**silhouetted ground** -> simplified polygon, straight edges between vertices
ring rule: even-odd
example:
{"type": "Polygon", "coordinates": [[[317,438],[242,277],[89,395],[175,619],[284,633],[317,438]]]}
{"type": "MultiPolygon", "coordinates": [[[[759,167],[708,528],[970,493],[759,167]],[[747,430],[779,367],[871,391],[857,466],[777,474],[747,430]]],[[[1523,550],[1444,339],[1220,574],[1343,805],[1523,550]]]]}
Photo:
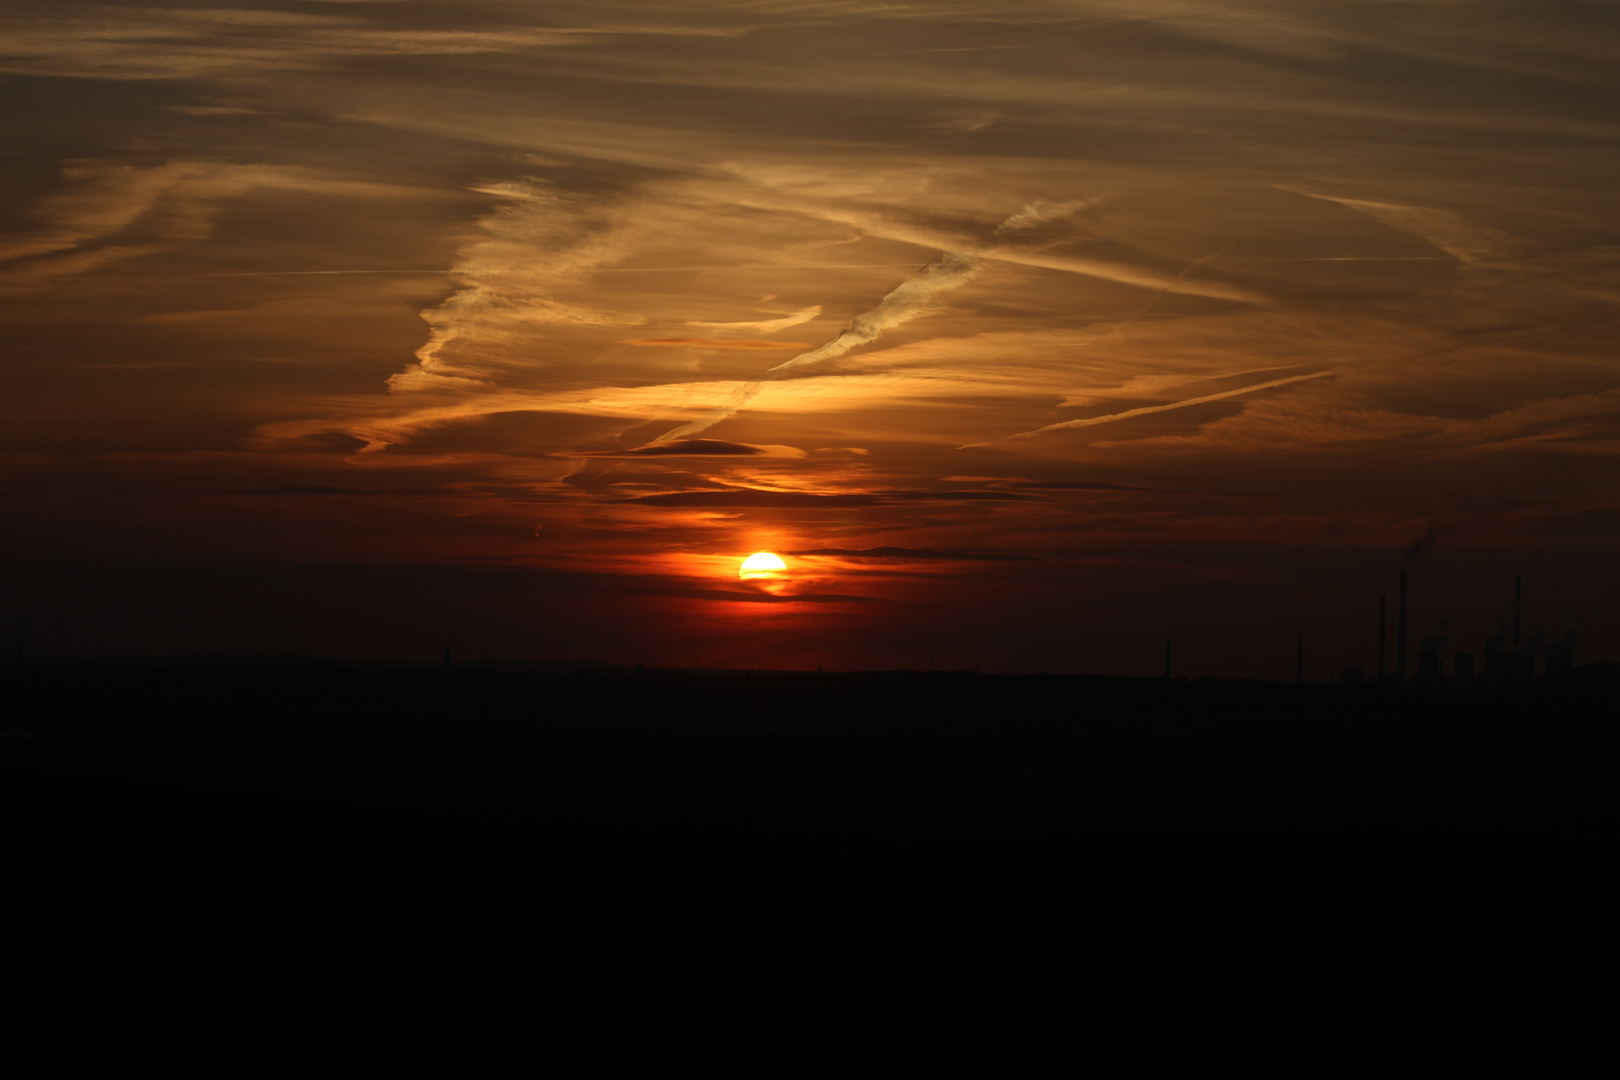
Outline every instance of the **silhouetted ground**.
{"type": "Polygon", "coordinates": [[[1602,672],[1572,673],[1574,693],[969,675],[611,672],[568,674],[301,666],[39,667],[5,672],[7,902],[13,970],[45,1013],[86,1019],[60,1054],[99,1053],[108,1017],[140,1021],[126,1055],[201,1057],[221,1035],[231,1076],[370,1071],[437,1056],[480,1074],[500,1060],[610,1074],[629,1065],[778,1072],[787,1060],[881,1039],[856,1070],[917,1075],[927,1054],[1024,1045],[1117,1075],[1155,1075],[1190,1046],[1220,1070],[1373,1055],[1449,1070],[1471,1055],[1579,1062],[1586,1030],[1603,1025],[1608,977],[1620,706],[1602,672]]]}

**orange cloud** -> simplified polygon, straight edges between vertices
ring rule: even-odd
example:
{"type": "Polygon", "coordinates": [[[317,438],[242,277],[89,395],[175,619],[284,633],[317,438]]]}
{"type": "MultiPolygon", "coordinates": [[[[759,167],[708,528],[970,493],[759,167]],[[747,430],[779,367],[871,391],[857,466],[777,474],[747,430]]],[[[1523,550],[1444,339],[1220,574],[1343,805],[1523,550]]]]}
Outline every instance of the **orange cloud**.
{"type": "Polygon", "coordinates": [[[747,339],[668,338],[640,339],[623,340],[618,343],[640,346],[697,347],[701,348],[765,350],[784,349],[805,349],[811,346],[807,343],[756,340],[747,339]]]}

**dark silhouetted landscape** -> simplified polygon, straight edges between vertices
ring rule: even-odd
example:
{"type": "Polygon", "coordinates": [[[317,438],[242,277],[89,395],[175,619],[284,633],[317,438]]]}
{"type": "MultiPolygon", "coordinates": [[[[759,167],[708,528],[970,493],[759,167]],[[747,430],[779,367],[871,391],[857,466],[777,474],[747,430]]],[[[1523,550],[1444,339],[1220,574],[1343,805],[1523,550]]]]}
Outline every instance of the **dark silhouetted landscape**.
{"type": "Polygon", "coordinates": [[[1620,702],[1620,2],[1586,0],[9,0],[0,14],[0,819],[6,834],[0,901],[16,1038],[7,1076],[592,1078],[1128,1078],[1609,1076],[1620,702]]]}
{"type": "Polygon", "coordinates": [[[1181,1049],[1153,1029],[1246,1035],[1256,1010],[1312,1039],[1369,1029],[1444,1042],[1525,989],[1574,1013],[1597,1006],[1576,976],[1597,974],[1593,941],[1613,910],[1619,687],[1614,665],[1589,665],[1533,682],[1483,689],[897,671],[840,673],[660,670],[576,664],[521,666],[49,662],[5,670],[9,920],[14,970],[89,1016],[135,1017],[150,1047],[201,1046],[199,1031],[235,1033],[234,1075],[292,1075],[313,1046],[330,1046],[340,1073],[422,1055],[482,1070],[515,1053],[558,1062],[588,1055],[610,1069],[663,1060],[767,1068],[785,1039],[840,1053],[926,1038],[917,1055],[979,1044],[986,1025],[1027,1038],[1085,1037],[1099,1069],[1168,1068],[1181,1049]],[[383,1047],[352,1032],[412,1028],[383,1047]]]}

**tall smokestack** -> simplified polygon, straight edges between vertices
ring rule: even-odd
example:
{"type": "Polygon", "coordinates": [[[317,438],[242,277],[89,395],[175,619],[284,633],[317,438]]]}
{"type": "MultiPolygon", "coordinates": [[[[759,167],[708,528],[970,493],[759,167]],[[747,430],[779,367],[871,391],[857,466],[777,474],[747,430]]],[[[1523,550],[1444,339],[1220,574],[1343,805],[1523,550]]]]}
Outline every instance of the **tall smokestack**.
{"type": "Polygon", "coordinates": [[[1407,571],[1400,571],[1399,588],[1397,641],[1397,671],[1404,681],[1407,671],[1407,571]]]}
{"type": "Polygon", "coordinates": [[[1380,595],[1377,666],[1377,673],[1378,681],[1382,682],[1386,678],[1387,670],[1386,660],[1387,652],[1387,599],[1385,595],[1380,595]]]}
{"type": "Polygon", "coordinates": [[[1513,636],[1513,645],[1516,650],[1521,644],[1521,629],[1522,577],[1516,576],[1515,581],[1515,590],[1513,636]]]}

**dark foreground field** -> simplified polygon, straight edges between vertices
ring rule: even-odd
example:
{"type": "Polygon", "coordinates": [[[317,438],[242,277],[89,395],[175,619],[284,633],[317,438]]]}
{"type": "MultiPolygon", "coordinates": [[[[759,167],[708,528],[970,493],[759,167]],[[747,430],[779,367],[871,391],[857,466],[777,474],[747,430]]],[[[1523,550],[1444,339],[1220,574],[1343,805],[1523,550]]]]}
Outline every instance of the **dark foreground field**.
{"type": "Polygon", "coordinates": [[[938,1054],[994,1053],[1000,1072],[1092,1069],[1111,1076],[1198,1072],[1453,1070],[1477,1058],[1596,1068],[1611,994],[1620,704],[1596,668],[1562,686],[1491,691],[955,674],[533,673],[427,669],[53,666],[4,672],[6,911],[11,967],[33,1016],[71,1029],[53,1047],[66,1075],[80,1056],[208,1065],[231,1075],[355,1074],[435,1062],[434,1071],[611,1075],[632,1071],[931,1073],[938,1054]]]}

